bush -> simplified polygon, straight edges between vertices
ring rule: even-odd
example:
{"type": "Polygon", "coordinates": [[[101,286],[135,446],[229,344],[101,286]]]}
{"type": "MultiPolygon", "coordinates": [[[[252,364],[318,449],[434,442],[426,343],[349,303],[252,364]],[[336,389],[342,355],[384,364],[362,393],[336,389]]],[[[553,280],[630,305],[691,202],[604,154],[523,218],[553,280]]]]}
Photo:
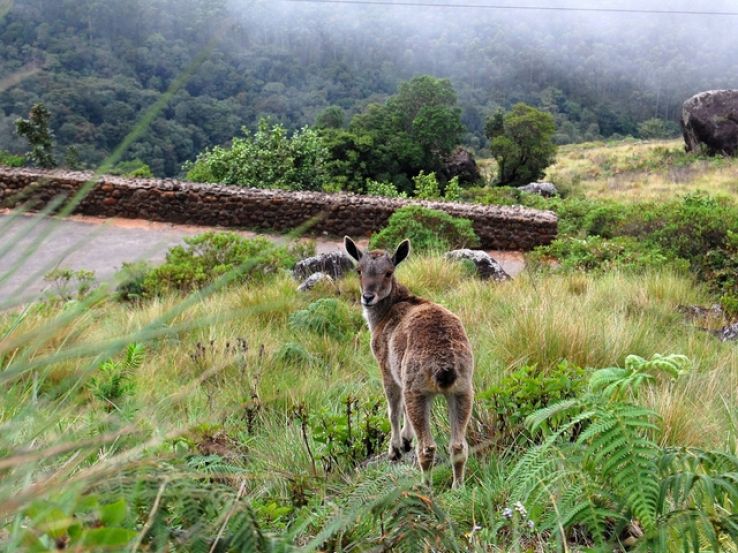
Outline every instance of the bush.
{"type": "Polygon", "coordinates": [[[445,251],[458,248],[477,247],[479,243],[479,239],[473,229],[472,222],[467,219],[454,217],[444,212],[425,208],[418,206],[409,206],[397,210],[390,218],[386,227],[370,239],[370,247],[390,250],[396,247],[399,242],[406,238],[411,240],[413,249],[418,252],[431,251],[445,251]]]}
{"type": "Polygon", "coordinates": [[[362,327],[361,317],[344,303],[334,298],[322,298],[310,304],[306,309],[297,311],[290,316],[289,325],[292,330],[299,332],[306,331],[329,336],[338,340],[345,339],[354,334],[362,327]]]}
{"type": "Polygon", "coordinates": [[[459,183],[459,178],[455,177],[445,183],[439,183],[437,179],[436,174],[432,172],[427,174],[422,171],[413,179],[414,187],[414,194],[416,198],[426,200],[438,200],[457,201],[461,200],[462,194],[462,190],[459,183]]]}
{"type": "Polygon", "coordinates": [[[230,148],[217,146],[200,154],[194,163],[187,163],[184,168],[188,179],[197,182],[207,182],[266,188],[280,188],[290,190],[321,190],[328,182],[325,162],[328,157],[328,151],[319,133],[306,127],[289,136],[286,130],[280,125],[270,126],[264,118],[259,124],[258,130],[252,135],[247,129],[243,129],[245,136],[234,138],[230,148]]]}
{"type": "Polygon", "coordinates": [[[201,288],[215,281],[222,276],[234,272],[235,282],[242,283],[257,281],[274,274],[281,269],[289,269],[296,261],[296,257],[287,247],[273,244],[270,240],[260,237],[246,238],[231,232],[209,232],[185,239],[185,246],[176,246],[168,251],[165,263],[155,268],[143,278],[143,294],[150,297],[173,291],[189,291],[201,288]]]}
{"type": "Polygon", "coordinates": [[[382,182],[370,179],[366,179],[366,194],[372,196],[379,196],[393,198],[405,198],[408,196],[403,192],[399,192],[393,184],[388,182],[382,182]]]}
{"type": "Polygon", "coordinates": [[[25,159],[23,156],[15,155],[3,150],[0,150],[0,165],[11,167],[23,167],[25,164],[25,159]]]}
{"type": "Polygon", "coordinates": [[[566,237],[557,239],[550,245],[538,248],[530,256],[530,262],[541,267],[550,266],[545,260],[554,257],[564,270],[594,271],[605,272],[613,270],[621,270],[638,272],[650,268],[660,268],[669,267],[685,271],[688,264],[667,254],[657,246],[631,237],[618,237],[607,239],[597,236],[589,236],[585,238],[566,237]]]}
{"type": "Polygon", "coordinates": [[[47,291],[51,299],[57,299],[65,302],[75,299],[81,300],[88,296],[93,290],[96,284],[96,279],[94,271],[84,270],[75,270],[58,268],[51,271],[44,276],[44,281],[53,285],[53,288],[47,291]]]}
{"type": "MultiPolygon", "coordinates": [[[[480,393],[479,400],[491,410],[495,417],[494,433],[498,446],[507,447],[514,444],[522,446],[529,444],[532,437],[525,426],[526,418],[538,410],[563,400],[575,397],[584,391],[584,380],[585,370],[563,361],[551,371],[546,372],[534,366],[525,366],[508,375],[498,384],[480,393]]],[[[558,422],[554,420],[550,422],[552,430],[558,428],[558,422]]]]}
{"type": "Polygon", "coordinates": [[[146,291],[145,284],[147,276],[152,272],[154,268],[150,263],[143,261],[135,262],[123,263],[118,276],[119,283],[116,288],[116,299],[119,301],[131,302],[144,299],[146,291]]]}
{"type": "Polygon", "coordinates": [[[117,175],[133,178],[153,178],[153,173],[149,165],[139,159],[135,159],[128,161],[120,162],[110,170],[110,174],[117,175]]]}

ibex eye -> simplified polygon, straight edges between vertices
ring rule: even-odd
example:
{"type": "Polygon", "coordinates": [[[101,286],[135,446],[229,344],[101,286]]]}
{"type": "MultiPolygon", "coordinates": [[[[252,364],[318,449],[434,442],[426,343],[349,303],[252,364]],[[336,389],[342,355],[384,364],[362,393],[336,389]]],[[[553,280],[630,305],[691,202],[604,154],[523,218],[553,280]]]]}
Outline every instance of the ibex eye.
{"type": "Polygon", "coordinates": [[[394,272],[387,272],[386,275],[387,279],[388,278],[392,277],[393,273],[394,272]]]}

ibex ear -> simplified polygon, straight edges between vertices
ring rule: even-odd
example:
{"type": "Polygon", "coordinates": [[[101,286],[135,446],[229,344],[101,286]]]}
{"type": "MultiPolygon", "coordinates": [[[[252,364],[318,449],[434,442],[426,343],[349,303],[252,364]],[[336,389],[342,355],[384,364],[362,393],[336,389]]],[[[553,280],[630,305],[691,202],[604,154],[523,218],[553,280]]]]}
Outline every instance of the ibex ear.
{"type": "Polygon", "coordinates": [[[349,256],[358,262],[362,258],[363,254],[361,250],[349,236],[344,236],[344,245],[345,249],[349,256]]]}
{"type": "Polygon", "coordinates": [[[404,239],[398,246],[392,258],[392,261],[395,266],[399,265],[403,260],[407,258],[410,252],[410,243],[409,239],[404,239]]]}

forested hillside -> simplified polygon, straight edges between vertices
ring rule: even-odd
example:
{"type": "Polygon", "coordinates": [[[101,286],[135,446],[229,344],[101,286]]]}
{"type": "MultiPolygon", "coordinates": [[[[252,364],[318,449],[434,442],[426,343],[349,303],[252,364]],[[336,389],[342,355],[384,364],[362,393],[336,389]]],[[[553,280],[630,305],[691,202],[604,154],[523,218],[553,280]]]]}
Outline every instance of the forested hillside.
{"type": "MultiPolygon", "coordinates": [[[[368,103],[395,93],[400,82],[422,73],[451,79],[457,93],[466,131],[463,142],[476,149],[485,147],[484,120],[491,111],[523,101],[555,114],[559,144],[645,132],[642,123],[655,117],[672,123],[664,129],[674,131],[681,102],[692,93],[709,88],[738,87],[738,34],[728,33],[724,18],[666,15],[608,15],[501,10],[337,5],[273,1],[217,0],[15,0],[0,22],[0,148],[19,153],[24,146],[14,133],[14,121],[41,100],[51,111],[59,161],[89,166],[97,164],[119,144],[145,110],[172,86],[175,93],[142,137],[129,148],[124,158],[145,160],[157,175],[179,175],[183,163],[207,147],[228,142],[244,126],[254,130],[260,116],[269,116],[293,130],[310,123],[328,106],[341,106],[348,119],[368,103]]],[[[652,2],[619,2],[619,6],[689,9],[689,2],[652,2]]],[[[714,10],[730,8],[730,1],[713,2],[714,10]]]]}

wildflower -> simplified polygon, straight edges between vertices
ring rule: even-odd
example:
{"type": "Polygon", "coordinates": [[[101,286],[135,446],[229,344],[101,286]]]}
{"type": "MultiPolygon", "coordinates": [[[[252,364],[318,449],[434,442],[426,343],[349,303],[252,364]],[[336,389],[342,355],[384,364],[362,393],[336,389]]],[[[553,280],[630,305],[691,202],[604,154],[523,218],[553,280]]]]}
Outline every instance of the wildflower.
{"type": "Polygon", "coordinates": [[[520,515],[523,518],[527,518],[527,511],[523,505],[520,501],[519,501],[515,503],[514,508],[520,515]]]}
{"type": "Polygon", "coordinates": [[[512,509],[508,508],[504,508],[506,509],[503,509],[502,514],[503,517],[509,520],[512,519],[513,513],[512,509]]]}
{"type": "Polygon", "coordinates": [[[528,528],[532,530],[535,528],[535,524],[533,520],[528,520],[527,523],[528,528]]]}

